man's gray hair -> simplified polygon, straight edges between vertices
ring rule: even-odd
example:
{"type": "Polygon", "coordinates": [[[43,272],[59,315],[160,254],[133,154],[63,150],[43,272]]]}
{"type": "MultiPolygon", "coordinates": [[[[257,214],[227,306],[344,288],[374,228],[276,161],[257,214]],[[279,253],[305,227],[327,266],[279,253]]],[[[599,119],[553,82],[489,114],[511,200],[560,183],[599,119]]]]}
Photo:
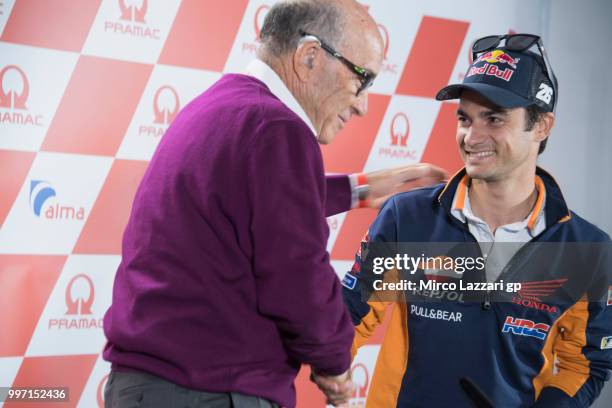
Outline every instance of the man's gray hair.
{"type": "Polygon", "coordinates": [[[299,0],[297,1],[285,1],[275,4],[266,15],[260,35],[260,39],[265,51],[275,56],[284,55],[295,50],[301,37],[300,30],[316,36],[334,48],[341,42],[344,25],[344,17],[338,7],[330,1],[320,0],[299,0]]]}

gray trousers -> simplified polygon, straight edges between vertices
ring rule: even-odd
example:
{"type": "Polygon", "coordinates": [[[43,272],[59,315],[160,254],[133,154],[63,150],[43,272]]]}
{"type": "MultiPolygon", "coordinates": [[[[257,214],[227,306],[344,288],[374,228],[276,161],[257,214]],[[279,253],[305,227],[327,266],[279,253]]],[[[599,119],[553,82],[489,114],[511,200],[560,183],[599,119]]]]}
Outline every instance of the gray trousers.
{"type": "Polygon", "coordinates": [[[104,390],[105,402],[105,408],[278,408],[278,405],[262,398],[235,393],[210,393],[187,389],[153,375],[141,372],[121,372],[112,370],[110,374],[104,390]]]}

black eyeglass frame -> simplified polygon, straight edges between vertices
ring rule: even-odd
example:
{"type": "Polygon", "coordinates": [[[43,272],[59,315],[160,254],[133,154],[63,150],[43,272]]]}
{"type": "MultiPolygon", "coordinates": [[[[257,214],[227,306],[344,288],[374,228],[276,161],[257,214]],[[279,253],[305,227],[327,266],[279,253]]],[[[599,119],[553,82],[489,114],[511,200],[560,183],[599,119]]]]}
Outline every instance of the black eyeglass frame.
{"type": "Polygon", "coordinates": [[[317,36],[300,29],[299,34],[303,37],[313,37],[319,44],[321,48],[344,64],[352,72],[356,74],[359,78],[361,85],[357,91],[355,96],[359,96],[361,92],[370,87],[371,87],[377,75],[367,69],[355,64],[346,58],[340,53],[335,50],[317,36]]]}
{"type": "Polygon", "coordinates": [[[493,35],[480,38],[475,41],[472,46],[472,58],[475,62],[478,54],[486,52],[498,47],[502,40],[505,40],[505,48],[510,51],[515,51],[522,52],[531,48],[535,43],[544,61],[544,69],[547,76],[553,87],[554,94],[556,101],[558,94],[558,84],[547,54],[540,36],[533,34],[518,33],[518,34],[493,35]],[[520,38],[527,39],[524,43],[520,41],[520,38]],[[513,38],[519,41],[512,41],[513,38]]]}

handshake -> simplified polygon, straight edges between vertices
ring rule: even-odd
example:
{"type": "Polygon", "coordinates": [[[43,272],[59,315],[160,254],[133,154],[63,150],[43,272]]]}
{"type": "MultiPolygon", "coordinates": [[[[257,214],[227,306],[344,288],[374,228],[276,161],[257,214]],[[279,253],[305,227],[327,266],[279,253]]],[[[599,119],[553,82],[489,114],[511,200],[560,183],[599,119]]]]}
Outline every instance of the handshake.
{"type": "Polygon", "coordinates": [[[325,403],[338,407],[346,407],[349,400],[354,392],[355,386],[352,382],[348,371],[338,376],[327,376],[316,374],[313,369],[311,373],[310,380],[315,383],[318,387],[325,395],[327,399],[325,403]]]}

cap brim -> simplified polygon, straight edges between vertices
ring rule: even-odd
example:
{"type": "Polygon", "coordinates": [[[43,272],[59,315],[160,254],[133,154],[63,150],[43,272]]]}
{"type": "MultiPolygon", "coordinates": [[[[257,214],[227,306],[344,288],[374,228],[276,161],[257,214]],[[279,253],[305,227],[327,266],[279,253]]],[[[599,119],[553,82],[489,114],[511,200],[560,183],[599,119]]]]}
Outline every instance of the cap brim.
{"type": "Polygon", "coordinates": [[[468,83],[464,84],[457,84],[446,86],[437,93],[436,99],[440,101],[460,98],[461,92],[465,89],[471,90],[479,94],[494,104],[504,108],[512,108],[528,106],[532,103],[527,99],[520,96],[511,91],[484,83],[468,83]]]}

